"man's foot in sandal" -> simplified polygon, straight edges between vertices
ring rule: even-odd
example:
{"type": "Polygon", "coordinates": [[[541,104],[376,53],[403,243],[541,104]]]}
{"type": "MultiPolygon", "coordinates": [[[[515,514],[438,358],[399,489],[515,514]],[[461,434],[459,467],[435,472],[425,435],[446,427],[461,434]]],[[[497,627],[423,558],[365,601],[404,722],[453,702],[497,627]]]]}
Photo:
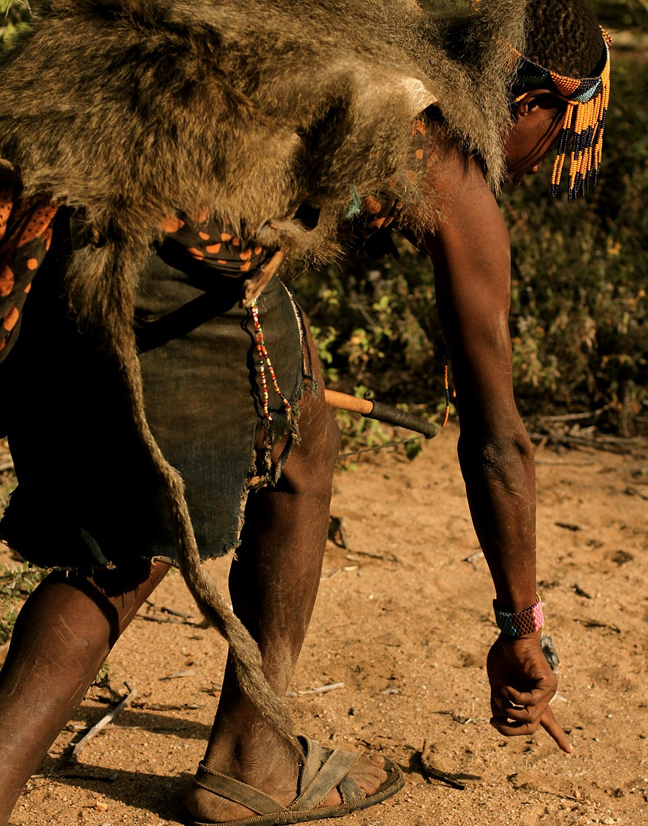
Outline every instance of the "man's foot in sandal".
{"type": "Polygon", "coordinates": [[[395,794],[404,785],[400,769],[382,758],[323,748],[315,742],[300,736],[299,743],[305,757],[296,759],[296,753],[287,746],[278,749],[276,740],[272,752],[254,749],[256,756],[239,757],[228,767],[201,764],[194,785],[187,798],[187,807],[194,824],[264,824],[304,822],[321,818],[339,816],[373,805],[395,794]]]}

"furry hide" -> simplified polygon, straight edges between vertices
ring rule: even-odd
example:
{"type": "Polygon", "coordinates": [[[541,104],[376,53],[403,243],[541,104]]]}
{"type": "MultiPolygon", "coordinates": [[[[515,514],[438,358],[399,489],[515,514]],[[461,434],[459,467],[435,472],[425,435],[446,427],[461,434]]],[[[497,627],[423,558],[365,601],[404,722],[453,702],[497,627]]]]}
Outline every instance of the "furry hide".
{"type": "Polygon", "coordinates": [[[35,5],[38,16],[34,27],[0,57],[0,155],[19,168],[26,196],[47,193],[54,199],[82,209],[104,243],[77,251],[68,274],[70,300],[81,322],[94,326],[130,386],[133,417],[164,487],[174,521],[181,571],[201,610],[229,640],[242,687],[276,729],[288,734],[290,725],[285,709],[263,678],[258,648],[202,568],[178,473],[165,460],[150,431],[145,416],[139,365],[131,321],[137,277],[163,218],[181,211],[195,216],[204,211],[232,221],[240,233],[292,253],[324,261],[336,252],[335,232],[355,186],[360,197],[387,191],[411,203],[419,196],[407,183],[405,163],[413,117],[422,108],[416,94],[421,85],[435,96],[452,136],[467,152],[479,155],[492,188],[498,188],[502,174],[502,135],[508,123],[507,96],[510,44],[522,50],[524,3],[507,0],[481,0],[480,13],[443,23],[411,0],[99,0],[43,0],[35,5]],[[316,228],[302,226],[295,212],[306,201],[320,213],[316,228]]]}
{"type": "Polygon", "coordinates": [[[19,166],[28,192],[47,192],[71,205],[85,207],[89,219],[107,238],[116,232],[128,243],[154,238],[160,220],[179,209],[194,215],[203,210],[244,224],[247,233],[290,250],[325,258],[330,254],[339,217],[349,203],[351,185],[363,196],[389,188],[401,198],[414,199],[403,170],[411,119],[418,112],[407,79],[416,78],[435,96],[452,132],[466,150],[481,156],[491,185],[497,189],[502,173],[501,136],[508,120],[506,91],[509,45],[522,46],[524,4],[503,0],[483,0],[479,14],[470,16],[460,36],[409,0],[242,0],[42,0],[36,27],[1,61],[3,95],[0,100],[0,154],[19,166]],[[286,227],[300,201],[306,199],[321,212],[318,228],[286,227]]]}

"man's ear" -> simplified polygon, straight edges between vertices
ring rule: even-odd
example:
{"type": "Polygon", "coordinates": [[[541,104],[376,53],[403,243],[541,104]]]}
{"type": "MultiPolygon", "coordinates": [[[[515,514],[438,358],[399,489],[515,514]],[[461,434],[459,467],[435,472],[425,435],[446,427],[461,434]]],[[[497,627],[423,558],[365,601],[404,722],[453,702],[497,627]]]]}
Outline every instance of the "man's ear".
{"type": "Polygon", "coordinates": [[[564,102],[548,89],[536,89],[525,93],[520,99],[516,101],[515,114],[516,121],[531,116],[541,110],[557,109],[564,105],[564,102]]]}

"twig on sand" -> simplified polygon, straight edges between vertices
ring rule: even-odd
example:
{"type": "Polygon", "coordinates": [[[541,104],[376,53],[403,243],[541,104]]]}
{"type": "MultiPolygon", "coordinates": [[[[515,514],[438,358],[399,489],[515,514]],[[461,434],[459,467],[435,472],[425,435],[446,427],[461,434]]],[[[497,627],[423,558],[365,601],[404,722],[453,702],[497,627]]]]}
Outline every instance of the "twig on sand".
{"type": "Polygon", "coordinates": [[[193,619],[193,615],[188,613],[183,612],[163,606],[160,606],[159,610],[162,613],[168,614],[173,616],[182,618],[187,619],[193,619]]]}
{"type": "Polygon", "coordinates": [[[617,634],[622,633],[619,627],[615,625],[604,623],[598,621],[575,618],[574,622],[577,622],[587,628],[598,628],[610,630],[617,634]]]}
{"type": "Polygon", "coordinates": [[[59,779],[67,779],[111,783],[116,781],[119,776],[119,772],[114,772],[108,775],[91,774],[68,772],[62,773],[55,773],[49,776],[54,780],[59,779]]]}
{"type": "Polygon", "coordinates": [[[370,558],[385,561],[392,561],[400,564],[400,560],[392,552],[378,553],[353,549],[350,544],[346,531],[346,524],[344,518],[331,515],[329,520],[328,539],[338,546],[349,552],[346,558],[353,560],[352,555],[370,558]]]}
{"type": "Polygon", "coordinates": [[[561,460],[557,460],[535,459],[535,465],[560,466],[570,466],[583,467],[598,464],[598,462],[594,460],[579,461],[561,460]]]}
{"type": "Polygon", "coordinates": [[[357,550],[353,550],[351,553],[346,555],[346,558],[352,561],[356,561],[352,558],[355,556],[361,556],[379,560],[382,561],[391,561],[400,564],[400,561],[396,555],[392,552],[379,553],[357,550]]]}
{"type": "Polygon", "coordinates": [[[193,627],[203,627],[202,623],[191,619],[183,619],[178,616],[173,616],[161,617],[151,614],[137,614],[135,619],[151,622],[165,624],[181,624],[193,627]]]}
{"type": "Polygon", "coordinates": [[[593,411],[589,411],[578,413],[562,414],[556,415],[538,416],[537,420],[541,422],[557,422],[580,421],[598,417],[604,412],[612,407],[611,403],[593,411]]]}
{"type": "Polygon", "coordinates": [[[463,790],[466,788],[466,784],[457,780],[452,776],[436,768],[432,763],[433,748],[425,739],[421,750],[414,755],[418,758],[424,776],[430,779],[434,779],[449,786],[456,789],[463,790]]]}
{"type": "Polygon", "coordinates": [[[325,693],[346,687],[344,682],[339,682],[337,683],[329,684],[310,689],[296,691],[286,692],[286,697],[295,697],[304,695],[319,694],[325,693]]]}
{"type": "Polygon", "coordinates": [[[195,676],[196,672],[195,669],[185,669],[187,670],[178,671],[160,678],[160,681],[165,681],[195,676]]]}
{"type": "Polygon", "coordinates": [[[190,710],[195,710],[206,707],[204,703],[191,703],[175,704],[153,703],[143,700],[132,703],[133,708],[149,711],[167,711],[190,710]]]}
{"type": "Polygon", "coordinates": [[[150,600],[145,601],[146,606],[145,613],[137,617],[143,619],[150,621],[162,623],[167,622],[177,622],[183,624],[198,625],[194,618],[193,614],[188,613],[164,606],[159,606],[150,600]],[[166,614],[179,619],[164,618],[156,616],[157,611],[163,614],[166,614]]]}
{"type": "Polygon", "coordinates": [[[625,491],[627,495],[639,496],[642,500],[648,500],[648,495],[634,486],[628,486],[625,491]]]}
{"type": "Polygon", "coordinates": [[[581,526],[577,524],[567,522],[557,521],[553,523],[558,527],[575,532],[581,530],[581,526]]]}
{"type": "Polygon", "coordinates": [[[577,583],[572,585],[572,591],[582,598],[590,599],[591,601],[592,596],[578,585],[577,583]]]}
{"type": "Polygon", "coordinates": [[[77,762],[80,753],[88,744],[98,734],[108,725],[115,720],[120,713],[131,704],[137,693],[136,689],[132,688],[127,682],[125,684],[129,692],[116,707],[101,718],[74,747],[70,755],[68,762],[72,763],[77,762]]]}
{"type": "Polygon", "coordinates": [[[578,435],[567,432],[560,432],[556,430],[550,430],[549,433],[530,432],[529,436],[532,442],[543,447],[547,445],[572,447],[582,449],[589,449],[605,451],[623,455],[634,454],[645,445],[645,440],[638,438],[618,437],[603,435],[586,436],[582,430],[578,435]]]}
{"type": "MultiPolygon", "coordinates": [[[[50,773],[33,774],[29,780],[49,780],[68,779],[105,782],[111,783],[116,781],[119,776],[119,772],[113,772],[109,774],[102,774],[82,772],[62,771],[63,772],[54,771],[50,773]]],[[[36,789],[27,787],[23,792],[23,796],[36,789]]]]}
{"type": "Polygon", "coordinates": [[[338,546],[346,550],[352,550],[347,538],[345,521],[343,517],[337,517],[333,515],[330,515],[328,533],[328,539],[338,546]]]}

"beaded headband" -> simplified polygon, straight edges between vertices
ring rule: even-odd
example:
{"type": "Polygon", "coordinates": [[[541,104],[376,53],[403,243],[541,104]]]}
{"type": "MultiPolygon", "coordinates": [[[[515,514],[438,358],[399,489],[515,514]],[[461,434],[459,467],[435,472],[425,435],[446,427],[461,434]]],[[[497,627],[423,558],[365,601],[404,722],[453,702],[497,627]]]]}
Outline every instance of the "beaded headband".
{"type": "Polygon", "coordinates": [[[612,41],[608,33],[601,27],[605,46],[604,65],[599,77],[576,79],[560,75],[528,60],[517,49],[512,50],[519,59],[516,71],[515,88],[519,93],[515,100],[520,100],[529,90],[541,88],[547,88],[568,104],[558,142],[558,149],[551,177],[552,197],[557,195],[568,148],[571,140],[568,198],[572,200],[596,186],[601,161],[602,147],[610,94],[610,55],[609,46],[612,41]]]}

